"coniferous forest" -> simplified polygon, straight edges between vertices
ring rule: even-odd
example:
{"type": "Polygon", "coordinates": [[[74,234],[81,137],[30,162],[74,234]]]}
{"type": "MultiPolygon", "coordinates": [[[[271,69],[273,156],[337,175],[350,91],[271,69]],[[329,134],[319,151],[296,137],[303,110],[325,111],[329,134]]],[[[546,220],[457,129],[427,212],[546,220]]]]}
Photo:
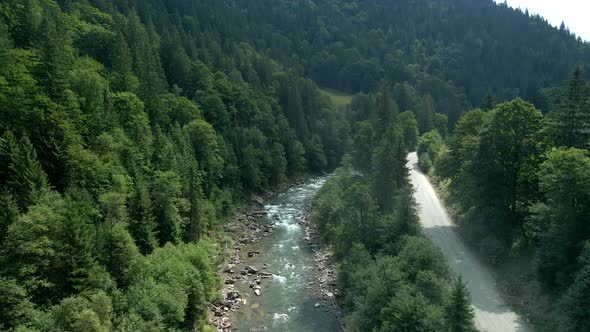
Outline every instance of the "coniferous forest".
{"type": "Polygon", "coordinates": [[[586,83],[590,69],[590,46],[563,26],[554,29],[544,19],[489,0],[402,0],[398,1],[318,0],[5,0],[0,2],[0,331],[214,331],[209,324],[209,305],[223,297],[218,271],[224,260],[218,239],[225,237],[223,227],[248,198],[310,175],[335,172],[313,202],[311,216],[324,244],[334,249],[344,326],[349,331],[475,331],[465,283],[451,273],[440,250],[422,234],[406,166],[406,153],[417,150],[421,169],[435,181],[467,241],[490,265],[499,265],[516,257],[532,257],[533,282],[544,290],[537,295],[549,302],[537,317],[548,331],[590,330],[590,86],[586,83]],[[352,96],[349,105],[338,105],[327,90],[352,96]]]}

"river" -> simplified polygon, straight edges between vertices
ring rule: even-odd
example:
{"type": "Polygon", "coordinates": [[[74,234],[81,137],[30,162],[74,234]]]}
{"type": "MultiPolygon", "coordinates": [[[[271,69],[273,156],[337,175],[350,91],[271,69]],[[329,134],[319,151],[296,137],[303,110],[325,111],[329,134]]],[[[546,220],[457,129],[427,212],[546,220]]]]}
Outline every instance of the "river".
{"type": "Polygon", "coordinates": [[[318,286],[319,273],[314,264],[314,253],[305,239],[305,229],[300,222],[314,196],[327,179],[323,177],[309,180],[301,185],[291,188],[265,204],[267,215],[261,223],[276,224],[269,235],[260,239],[258,243],[247,245],[242,250],[242,262],[244,266],[251,266],[268,273],[273,273],[271,278],[261,280],[260,296],[255,295],[251,285],[256,276],[246,276],[235,285],[245,303],[241,309],[232,314],[231,319],[234,328],[241,332],[260,331],[302,332],[317,331],[341,331],[335,314],[330,306],[319,293],[318,286]],[[248,257],[246,253],[260,250],[260,254],[254,257],[248,257]]]}

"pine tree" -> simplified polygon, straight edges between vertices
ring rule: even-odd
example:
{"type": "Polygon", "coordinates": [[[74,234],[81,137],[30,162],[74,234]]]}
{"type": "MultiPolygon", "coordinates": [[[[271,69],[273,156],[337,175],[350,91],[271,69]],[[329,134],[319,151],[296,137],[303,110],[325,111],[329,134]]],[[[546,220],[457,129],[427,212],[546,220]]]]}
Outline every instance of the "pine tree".
{"type": "MultiPolygon", "coordinates": [[[[10,172],[12,176],[8,183],[14,194],[20,208],[24,210],[28,206],[37,202],[49,189],[49,184],[47,176],[37,159],[36,151],[27,136],[23,136],[20,141],[15,151],[11,151],[11,161],[9,167],[10,172]]],[[[8,144],[15,147],[13,142],[8,144]]]]}
{"type": "Polygon", "coordinates": [[[461,277],[456,279],[449,303],[446,309],[446,319],[447,327],[449,332],[473,332],[477,331],[474,324],[474,312],[470,302],[469,293],[461,277]]]}
{"type": "Polygon", "coordinates": [[[423,97],[421,102],[417,110],[416,115],[419,130],[421,134],[423,134],[433,129],[434,127],[435,110],[434,109],[434,100],[431,95],[427,95],[423,97]]]}
{"type": "Polygon", "coordinates": [[[379,94],[377,98],[377,107],[374,120],[374,124],[376,139],[380,139],[397,118],[399,111],[398,107],[394,100],[391,98],[388,87],[385,85],[383,85],[379,94]]]}
{"type": "Polygon", "coordinates": [[[570,80],[568,89],[566,102],[564,106],[560,111],[559,116],[559,125],[561,128],[561,143],[568,147],[575,147],[584,148],[585,143],[581,131],[584,127],[590,123],[590,120],[587,108],[589,108],[587,101],[587,89],[582,70],[580,66],[577,66],[574,71],[570,80]]]}
{"type": "Polygon", "coordinates": [[[209,226],[208,223],[207,217],[209,217],[207,213],[208,202],[204,198],[202,187],[202,178],[197,161],[193,159],[189,164],[188,168],[188,176],[186,180],[188,183],[188,190],[185,197],[189,205],[187,210],[188,216],[188,220],[183,233],[185,242],[198,241],[201,236],[204,235],[209,226]]]}
{"type": "Polygon", "coordinates": [[[68,193],[63,206],[63,218],[60,218],[54,234],[54,240],[56,244],[56,262],[54,267],[58,272],[53,275],[55,284],[59,289],[60,295],[67,296],[80,292],[100,287],[100,269],[93,255],[95,247],[95,231],[92,219],[94,212],[91,199],[88,193],[76,190],[68,193]]]}
{"type": "Polygon", "coordinates": [[[403,141],[401,130],[398,125],[391,125],[386,130],[379,144],[376,148],[372,160],[373,169],[372,176],[372,188],[373,194],[380,207],[383,212],[388,213],[392,212],[395,201],[396,194],[402,186],[407,175],[407,170],[405,166],[405,160],[406,150],[403,141]]]}
{"type": "Polygon", "coordinates": [[[9,192],[5,190],[0,195],[0,247],[7,233],[9,226],[17,220],[19,214],[19,210],[17,205],[12,196],[9,192]]]}
{"type": "Polygon", "coordinates": [[[570,287],[566,290],[559,303],[559,306],[564,313],[566,318],[561,322],[560,331],[588,331],[590,328],[590,317],[588,314],[590,310],[590,262],[587,262],[576,275],[574,280],[570,287]]]}
{"type": "Polygon", "coordinates": [[[138,172],[135,181],[135,189],[130,199],[129,206],[130,217],[129,226],[129,231],[133,238],[140,252],[145,255],[150,253],[158,246],[155,228],[156,228],[155,221],[153,214],[153,205],[148,185],[143,176],[138,172]]]}
{"type": "Polygon", "coordinates": [[[494,97],[491,91],[492,90],[488,90],[485,95],[482,102],[482,109],[486,111],[491,111],[494,107],[496,103],[494,99],[494,97]]]}
{"type": "Polygon", "coordinates": [[[72,42],[63,15],[59,9],[51,7],[47,9],[41,26],[43,36],[40,41],[40,62],[38,68],[38,74],[40,78],[40,83],[44,88],[47,94],[56,102],[65,102],[67,98],[68,80],[68,75],[73,62],[73,53],[72,42]]]}
{"type": "Polygon", "coordinates": [[[6,25],[0,21],[0,75],[3,74],[3,70],[5,70],[9,60],[9,51],[12,47],[12,41],[8,32],[6,25]]]}
{"type": "Polygon", "coordinates": [[[181,187],[180,180],[177,174],[171,171],[157,171],[152,181],[151,193],[153,200],[156,223],[157,234],[160,245],[163,245],[169,242],[174,243],[179,243],[181,238],[181,231],[182,223],[181,210],[185,208],[187,203],[181,196],[181,187]]]}

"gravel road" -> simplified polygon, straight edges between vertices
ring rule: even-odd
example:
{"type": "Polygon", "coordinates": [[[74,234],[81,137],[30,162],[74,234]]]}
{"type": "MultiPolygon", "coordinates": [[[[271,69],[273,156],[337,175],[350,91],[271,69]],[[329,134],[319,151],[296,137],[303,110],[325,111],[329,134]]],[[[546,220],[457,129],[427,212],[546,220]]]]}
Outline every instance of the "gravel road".
{"type": "Polygon", "coordinates": [[[415,191],[414,195],[420,210],[420,219],[425,233],[444,253],[452,270],[462,276],[470,292],[473,306],[475,310],[475,319],[477,328],[481,331],[496,332],[521,331],[533,331],[507,304],[502,298],[497,288],[493,276],[483,264],[471,253],[469,248],[464,245],[456,232],[453,224],[427,177],[419,169],[417,163],[417,156],[415,152],[408,155],[408,166],[415,191]]]}

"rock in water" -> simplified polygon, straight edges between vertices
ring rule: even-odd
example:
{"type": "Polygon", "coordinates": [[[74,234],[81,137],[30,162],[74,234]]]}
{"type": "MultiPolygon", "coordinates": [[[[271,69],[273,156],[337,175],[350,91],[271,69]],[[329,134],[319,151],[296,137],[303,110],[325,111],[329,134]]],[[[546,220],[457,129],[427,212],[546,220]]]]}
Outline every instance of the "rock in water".
{"type": "Polygon", "coordinates": [[[254,291],[255,295],[260,296],[261,294],[261,290],[259,289],[255,289],[254,291]]]}
{"type": "Polygon", "coordinates": [[[320,303],[315,303],[314,306],[314,308],[319,308],[320,307],[320,303]]]}

